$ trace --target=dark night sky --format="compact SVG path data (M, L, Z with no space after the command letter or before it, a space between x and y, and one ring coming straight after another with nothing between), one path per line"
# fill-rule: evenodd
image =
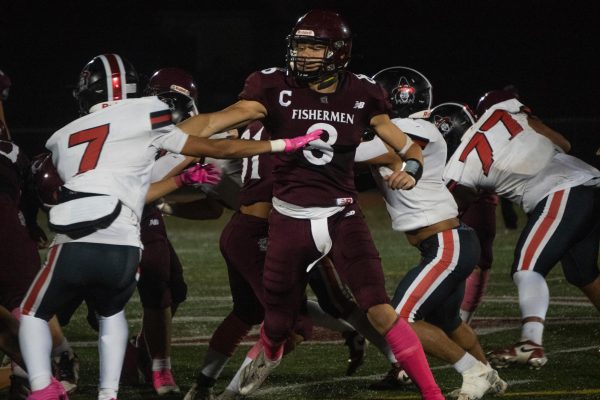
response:
M247 74L257 69L284 65L285 38L298 16L313 7L336 8L345 15L355 35L353 58L349 70L370 75L387 66L404 65L418 69L429 77L434 87L434 102L463 101L473 104L483 92L510 83L518 87L524 100L541 116L555 118L575 116L598 117L597 107L600 91L598 57L600 14L589 1L529 1L525 0L433 1L422 0L368 1L230 1L134 1L118 0L89 2L81 1L18 1L0 0L0 67L14 80L11 96L5 106L8 122L14 128L38 128L54 130L76 117L76 109L70 92L80 70L93 56L105 52L116 52L129 59L140 73L147 74L160 67L176 65L192 72L200 86L200 110L215 110L234 102Z

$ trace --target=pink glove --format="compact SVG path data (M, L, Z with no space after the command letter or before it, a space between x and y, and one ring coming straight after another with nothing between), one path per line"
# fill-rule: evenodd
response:
M186 185L196 186L202 184L216 185L220 182L221 178L220 176L221 172L219 168L211 164L202 164L196 163L196 164L188 168L175 177L177 188Z
M315 140L320 139L321 134L323 133L323 129L317 129L312 131L305 135L296 137L289 139L284 139L285 145L284 152L288 153L296 150L303 147L307 144Z
M11 85L11 82L8 76L6 75L0 70L0 101L5 101L7 98L9 93L9 89Z

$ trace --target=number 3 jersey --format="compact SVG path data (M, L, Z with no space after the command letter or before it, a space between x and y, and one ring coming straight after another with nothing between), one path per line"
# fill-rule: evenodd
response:
M346 72L341 72L337 90L333 93L319 93L307 87L298 85L280 69L272 68L251 74L247 79L240 98L260 102L266 109L268 114L262 122L273 139L290 138L303 135L316 129L324 130L322 137L303 149L290 154L278 154L273 157L274 188L273 195L280 200L303 207L327 207L343 205L356 200L356 193L353 177L353 166L356 147L359 145L364 129L369 125L372 117L382 114L387 114L389 107L384 90L367 77Z
M167 105L154 96L145 98L122 100L113 105L77 119L56 132L47 141L46 148L52 152L53 162L61 178L65 182L64 186L72 191L112 195L118 197L124 205L122 213L111 226L84 237L78 241L107 243L139 246L139 222L150 182L151 174L158 150L163 149L177 153L183 148L188 136L180 131L172 131L171 113ZM57 235L57 242L71 241L61 236Z
M486 111L480 118L464 135L459 146L446 165L444 176L447 185L451 186L455 183L478 190L493 192L522 206L525 212L530 212L545 197L555 191L584 184L595 184L600 172L577 158L561 153L548 138L536 132L528 123L528 114L522 110L526 107L515 98L497 104Z

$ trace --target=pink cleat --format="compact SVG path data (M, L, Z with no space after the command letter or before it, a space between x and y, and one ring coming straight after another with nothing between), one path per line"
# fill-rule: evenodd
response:
M159 371L153 371L152 374L153 387L159 396L176 393L180 393L180 389L175 382L171 370L169 369L164 369Z
M59 381L52 377L49 385L42 389L34 391L27 397L27 400L68 400L68 396L63 386Z

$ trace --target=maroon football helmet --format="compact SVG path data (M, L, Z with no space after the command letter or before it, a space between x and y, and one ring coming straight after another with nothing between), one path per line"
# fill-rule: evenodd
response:
M515 89L511 87L508 87L503 89L490 91L484 94L479 100L476 107L476 111L477 115L481 117L487 110L496 104L507 100L519 98L518 94Z
M10 78L6 75L5 75L3 71L0 70L0 101L4 101L8 98L9 92L9 90L11 86L11 82Z
M32 182L39 201L47 210L58 203L58 190L64 183L60 177L52 161L52 157L51 153L41 153L32 159L31 168Z
M182 69L171 67L161 69L155 72L150 79L145 90L145 95L150 96L157 96L168 105L172 113L172 122L176 124L190 117L198 114L196 103L198 91L197 86L191 74Z
M197 86L191 74L182 69L173 67L158 69L151 77L145 90L146 95L150 96L169 91L178 92L187 95L197 101L197 97L198 93Z
M346 68L350 60L352 43L350 27L338 12L327 10L312 10L300 17L287 39L288 44L286 62L288 73L301 82L318 82ZM324 58L316 58L298 57L297 44L318 44L326 46ZM299 64L304 66L301 70Z

